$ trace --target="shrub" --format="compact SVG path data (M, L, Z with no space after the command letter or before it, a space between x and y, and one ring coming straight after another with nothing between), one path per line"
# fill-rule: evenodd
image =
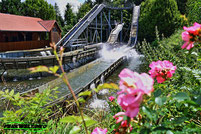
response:
M189 0L176 0L178 7L178 8L181 13L181 14L185 14L186 12L186 2Z
M191 25L192 24L195 22L201 23L201 18L200 20L201 12L201 7L200 9L201 5L201 1L199 0L188 0L186 6L187 4L187 17Z
M155 40L156 36L155 31L155 27L157 26L159 31L159 35L164 34L165 37L167 37L171 35L181 24L182 18L181 20L180 14L178 10L177 4L175 0L148 0L144 2L143 2L141 6L141 14L139 20L139 40L141 41L145 38L146 40L150 42Z

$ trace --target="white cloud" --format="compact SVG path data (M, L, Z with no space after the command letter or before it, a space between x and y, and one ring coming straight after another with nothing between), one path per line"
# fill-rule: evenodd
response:
M54 0L58 5L62 16L64 16L65 8L66 8L66 4L69 3L72 5L73 12L77 12L78 10L78 8L81 4L82 3L77 0Z

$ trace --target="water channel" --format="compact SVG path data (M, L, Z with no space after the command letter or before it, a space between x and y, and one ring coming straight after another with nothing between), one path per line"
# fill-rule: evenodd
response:
M125 55L128 57L127 60L128 62L125 63L116 70L114 71L112 75L107 78L104 82L110 83L110 82L119 84L118 83L119 79L118 75L123 68L128 68L134 71L139 72L140 72L140 66L142 63L141 58L143 58L143 56L139 54L133 49L129 51L129 53L124 54L122 50L126 47L122 47L121 49L114 51L107 51L103 49L102 52L102 58L93 61L94 65L83 72L76 72L74 76L68 79L73 89L79 89L77 88L82 87L85 85L90 81L93 79L103 71L109 67L114 61L123 55ZM0 88L4 90L8 87L11 89L12 88L17 89L18 92L20 88L23 92L26 87L30 89L31 88L30 86L34 87L39 86L52 80L56 79L56 77L52 76L48 77L45 77L41 79L28 80L24 81L19 81L7 82L5 87L4 83L0 83ZM105 100L109 95L106 88L105 92L103 91L99 94L100 98L93 98L90 102L89 106L93 108L99 108L104 107L104 104L107 108L107 104ZM61 97L69 92L66 85L64 83L57 85L59 93L57 97Z

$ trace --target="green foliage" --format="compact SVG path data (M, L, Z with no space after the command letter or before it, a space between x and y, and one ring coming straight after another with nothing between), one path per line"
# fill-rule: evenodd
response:
M139 38L141 42L144 38L149 42L153 41L156 39L155 28L157 25L160 36L162 34L166 37L170 36L180 25L181 27L181 21L180 14L178 10L177 3L174 1L176 0L147 0L141 4L141 14L139 20Z
M48 4L48 2L44 0L26 0L24 3L24 7L27 7L23 9L25 10L25 14L23 15L34 17L38 17L45 20L52 20L56 19L56 14L54 8L51 4Z
M163 60L168 60L178 67L176 71L173 78L166 82L158 85L155 81L154 87L155 91L150 98L146 98L140 113L143 118L137 123L141 123L144 125L134 125L136 129L140 128L139 132L164 133L201 133L200 114L200 98L201 91L200 78L201 78L200 67L201 65L198 59L200 54L200 49L193 49L189 51L181 49L183 42L181 36L182 30L179 30L172 35L168 38L163 38L161 41L158 33L156 29L156 40L151 44L144 42L140 45L138 43L137 49L141 51L145 56L146 61L147 65L147 72L150 68L149 69L149 65L152 61Z
M14 90L10 91L10 93L7 89L5 92L1 91L0 94L0 98L5 98L5 100L1 100L4 105L4 109L7 109L3 112L3 116L4 117L0 118L0 121L2 125L6 123L13 122L18 122L33 123L31 124L38 123L44 123L48 119L50 114L52 114L51 107L49 106L45 106L48 102L53 101L53 99L57 98L56 94L55 93L56 88L54 89L46 89L42 94L40 93L36 93L35 96L31 96L27 95L26 97L22 97L19 93L14 94Z
M76 20L76 17L72 10L72 6L68 3L67 3L64 15L65 24L68 25L74 25Z
M98 92L103 89L109 89L118 90L119 89L118 85L117 85L114 83L106 83L102 84L98 85L99 86L95 89L93 89L97 92Z
M200 9L201 5L201 1L199 0L188 0L186 6L187 4L187 12L186 10L187 14L187 17L191 25L192 24L195 22L200 23L201 23L200 17L201 13L201 7Z
M91 3L88 3L86 2L84 3L79 7L77 15L77 20L80 21L78 20L84 17L86 13L90 11L92 7Z
M55 3L54 7L56 15L56 20L60 27L63 27L64 25L64 21L62 17L58 6L56 2Z
M72 25L65 25L62 29L63 33L62 31L62 36L64 36L67 32L68 34L68 31L74 26Z
M185 14L186 12L186 4L188 0L176 0L178 7L179 10L181 14Z
M21 0L1 0L0 5L0 12L3 13L7 13L19 15L23 15L24 13L24 6L22 2L21 4Z

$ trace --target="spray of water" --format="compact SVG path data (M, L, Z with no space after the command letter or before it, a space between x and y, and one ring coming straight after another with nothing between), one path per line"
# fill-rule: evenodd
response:
M126 56L128 60L129 59L132 59L128 61L132 62L128 64L128 68L133 68L135 66L137 67L140 63L140 57L142 57L142 55L139 55L135 49L131 49L130 47L126 46L122 46L118 48L112 49L108 49L107 45L108 44L104 45L102 50L100 54L101 54L102 58L107 61L116 60L123 56ZM90 108L99 109L107 109L109 106L106 100L99 99L95 93L93 98L92 101L89 106ZM102 89L98 94L103 96L109 94L109 90L107 89ZM104 83L104 78L101 78L101 83ZM94 88L94 85L91 85L91 88Z
M120 48L112 49L109 50L107 46L105 45L104 45L100 53L100 55L101 55L103 59L108 60L114 60L118 59L126 54L123 53L123 50L122 52Z

